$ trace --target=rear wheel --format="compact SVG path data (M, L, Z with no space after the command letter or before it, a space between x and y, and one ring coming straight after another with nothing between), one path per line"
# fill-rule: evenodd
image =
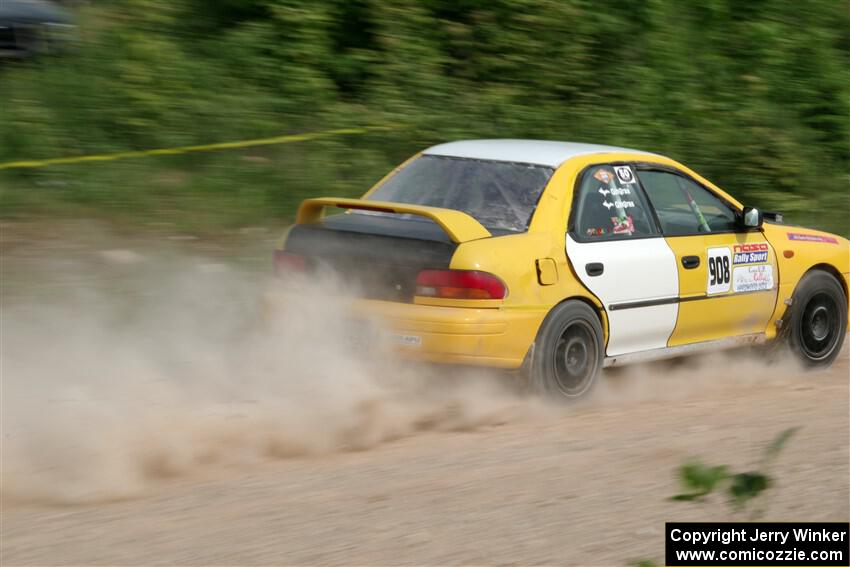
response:
M788 341L793 352L808 366L827 366L831 364L841 349L847 327L847 301L842 286L830 273L817 270L804 275L793 295L788 332Z
M568 301L554 308L546 318L537 336L528 370L530 384L536 392L547 396L565 398L577 398L586 394L593 386L602 367L603 357L603 338L602 329L597 316L593 309L579 301Z

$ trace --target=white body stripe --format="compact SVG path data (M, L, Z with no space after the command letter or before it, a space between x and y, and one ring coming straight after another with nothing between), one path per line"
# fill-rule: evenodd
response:
M609 321L609 337L606 352L608 357L665 347L675 327L678 313L678 302L668 304L612 310L610 305L677 298L679 293L678 272L674 254L663 237L602 242L578 243L567 234L566 245L567 254L579 279L603 303ZM585 268L586 264L599 262L604 266L604 274L593 277L588 275Z

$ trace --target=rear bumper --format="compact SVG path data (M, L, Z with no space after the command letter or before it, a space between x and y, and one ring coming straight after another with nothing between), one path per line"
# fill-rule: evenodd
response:
M407 358L432 362L508 368L516 368L521 365L546 314L545 310L521 309L506 307L487 309L444 307L397 303L361 299L352 305L352 313L355 317L369 320L391 334L396 352Z
M341 304L341 320L360 321L378 329L380 335L388 337L391 349L403 358L426 362L505 368L518 368L522 363L546 314L545 308L535 309L503 307L495 308L473 308L434 306L361 299ZM299 304L308 299L298 294L276 294L266 297L266 308L270 310L286 309L287 304Z

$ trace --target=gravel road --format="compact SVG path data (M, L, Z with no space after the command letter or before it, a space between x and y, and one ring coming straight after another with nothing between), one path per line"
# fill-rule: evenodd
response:
M372 374L393 369L325 356L328 330L297 322L282 339L244 339L258 277L252 268L235 270L207 250L170 252L163 261L141 245L95 235L85 242L62 233L11 238L7 228L3 249L8 288L3 294L3 496L0 554L1 565L525 565L532 564L625 566L640 558L662 562L664 521L747 520L719 496L698 504L669 501L679 490L676 469L690 458L743 471L757 465L764 447L785 428L800 427L769 472L776 482L763 499L765 520L846 521L850 515L850 344L830 370L808 374L787 361L767 366L744 351L609 373L588 401L553 408L500 389L450 387L445 377L390 397ZM28 480L41 491L20 492ZM266 242L256 264L264 263Z
M774 375L739 385L726 375L717 386L701 379L700 384L665 400L652 400L651 389L637 396L632 385L603 388L592 402L537 416L450 432L425 432L363 450L273 461L255 466L206 471L164 482L126 500L79 505L15 504L4 506L2 533L3 565L282 564L292 565L509 564L624 565L637 558L662 559L664 521L746 519L716 498L703 504L675 503L665 499L678 491L674 471L688 457L745 468L754 464L762 447L786 427L803 426L772 470L778 483L766 496L768 520L844 520L848 519L848 364L846 352L829 372L808 375L786 374L772 366ZM660 380L649 375L616 380Z

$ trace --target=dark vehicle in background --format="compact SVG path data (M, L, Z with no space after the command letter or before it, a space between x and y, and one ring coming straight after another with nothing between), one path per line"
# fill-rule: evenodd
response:
M39 54L54 52L66 45L73 39L76 29L69 11L56 3L43 0L0 0L0 60L24 58Z

